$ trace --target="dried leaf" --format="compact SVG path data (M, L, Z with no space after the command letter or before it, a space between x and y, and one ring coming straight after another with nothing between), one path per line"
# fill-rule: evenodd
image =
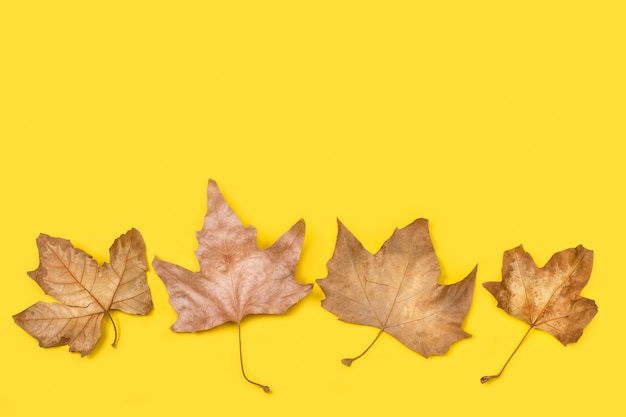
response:
M141 235L135 228L116 239L110 250L110 263L104 263L100 268L94 259L83 251L73 247L70 241L41 234L37 239L40 261L39 268L27 274L48 294L65 304L39 302L13 317L16 323L39 341L40 346L47 347L69 345L71 351L79 351L83 357L90 353L101 336L101 320L106 315L110 317L115 329L114 346L117 340L117 332L109 310L120 310L130 314L147 314L153 307L150 292L146 280L147 263L145 245Z
M381 329L374 341L385 331L414 351L425 357L445 354L453 342L471 336L460 328L470 308L476 273L476 268L463 280L451 285L441 285L437 282L440 275L439 264L431 242L427 219L419 219L402 229L396 230L375 255L370 254L340 221L336 247L332 258L328 263L328 277L317 281L326 295L321 305L343 321L376 327ZM369 347L363 353L355 358L342 360L348 366L367 351Z
M498 300L498 306L509 314L528 323L530 327L520 343L518 348L532 329L537 328L550 333L564 345L575 342L580 338L584 329L598 311L595 301L579 296L580 292L589 280L593 262L593 251L585 249L582 245L555 253L543 268L538 268L532 257L521 246L504 252L501 282L487 282L482 285ZM508 363L508 359L499 374L481 378L483 383L500 376Z
M300 220L271 246L264 250L258 249L256 229L252 226L244 227L236 215L225 201L215 182L211 180L208 186L208 207L202 230L197 235L199 245L196 254L200 267L200 272L192 272L180 266L155 258L153 262L154 269L166 285L172 305L179 317L172 327L174 332L193 332L207 330L228 322L238 323L239 333L242 319L250 314L283 314L312 290L312 284L301 284L294 280L295 270L304 238L305 226L304 221ZM245 374L242 360L242 370L246 380L261 387L268 393L270 388L249 380Z

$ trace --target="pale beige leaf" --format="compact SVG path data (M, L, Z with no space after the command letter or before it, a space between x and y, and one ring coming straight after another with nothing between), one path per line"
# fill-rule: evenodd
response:
M208 207L202 230L197 233L198 247L196 254L200 267L200 272L194 272L155 257L153 267L166 286L171 302L179 317L171 329L178 332L190 332L207 330L227 322L240 323L245 316L253 314L285 314L287 310L310 292L312 284L299 284L294 278L295 271L304 237L305 227L303 219L296 223L270 247L264 250L258 249L256 230L253 226L245 227L225 201L214 181L210 181L208 188Z
M223 198L215 181L209 180L207 210L202 229L197 233L198 245L196 252L200 270L195 272L155 257L152 264L155 270L166 286L171 304L178 315L177 321L170 327L177 332L196 332L210 329L227 322L238 323L241 369L245 379L269 393L269 387L250 380L245 374L241 349L241 322L245 316L256 314L283 314L311 291L313 285L298 283L295 279L295 271L304 237L305 225L303 220L298 221L269 248L262 250L258 247L256 230L253 226L245 227Z

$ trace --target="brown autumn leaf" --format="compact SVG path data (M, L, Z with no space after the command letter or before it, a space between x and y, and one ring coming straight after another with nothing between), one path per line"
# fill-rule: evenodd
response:
M343 321L376 327L380 330L373 342L357 357L341 361L347 366L367 352L383 332L390 334L409 348L425 357L445 354L453 342L471 336L460 328L470 308L477 267L463 280L451 285L438 285L440 273L439 263L433 248L428 229L428 219L418 219L404 228L397 229L375 255L370 254L342 223L338 222L339 232L333 257L328 263L328 276L317 281L327 297L322 301L322 306Z
M141 235L135 228L117 238L110 249L110 263L105 263L100 267L92 257L83 251L74 247L70 241L41 234L37 239L40 262L38 269L27 273L48 294L65 304L39 302L18 314L13 316L15 322L37 340L42 347L69 345L71 351L79 351L82 357L90 353L101 336L101 321L105 315L109 317L114 327L115 337L112 345L115 346L117 339L117 330L109 310L120 310L130 314L146 315L153 308L150 291L146 281L147 266L145 245Z
M586 249L581 245L555 253L543 268L539 268L529 254L521 246L504 252L501 282L487 282L482 285L496 298L499 307L510 315L528 323L530 327L514 351L498 374L481 378L483 383L500 376L508 363L532 329L540 329L549 333L565 345L575 342L581 337L583 330L596 314L598 309L595 301L580 296L580 292L589 280L593 263L593 251Z
M237 323L238 328L241 368L245 379L269 392L269 387L250 380L245 374L241 350L241 322L245 316L256 314L285 314L290 307L299 301L311 291L313 285L298 283L294 278L306 227L303 220L297 222L272 245L264 250L257 248L257 231L253 226L245 227L223 198L215 181L210 180L208 186L208 206L202 230L197 233L198 247L196 254L200 268L200 272L192 272L180 266L155 258L152 265L165 284L173 307L179 316L171 328L176 332L196 332L210 329L227 322Z

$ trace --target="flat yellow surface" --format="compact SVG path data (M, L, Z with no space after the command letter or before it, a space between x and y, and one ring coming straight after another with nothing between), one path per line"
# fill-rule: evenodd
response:
M626 4L622 1L385 1L265 1L168 2L126 1L5 1L0 4L0 193L1 197L0 416L403 416L540 416L625 415L626 374L624 313L626 237ZM463 327L474 336L456 343L445 356L425 359L384 334L367 355L347 369L339 359L361 352L378 330L341 322L319 306L323 295L319 287L284 316L253 316L242 323L244 353L249 376L272 387L270 396L242 380L234 324L197 334L175 334L168 329L176 318L163 284L152 270L147 274L156 309L146 317L113 313L121 333L117 349L111 348L112 325L105 321L103 337L90 357L68 353L67 347L44 349L13 322L12 316L39 300L51 301L26 273L39 265L35 240L39 232L65 238L103 262L114 239L133 226L143 232L150 262L155 255L195 270L195 232L203 223L208 178L213 178L244 223L257 226L260 245L265 248L301 217L308 225L297 280L310 283L326 275L339 219L373 252L395 230L422 216L427 219L442 268L442 283L457 282L479 264L473 305ZM521 244L543 265L554 252L581 244L596 251L592 277L582 294L597 301L600 310L577 343L564 347L547 333L532 332L500 379L481 386L479 377L497 372L526 331L526 325L497 309L494 298L479 284L500 279L502 252Z

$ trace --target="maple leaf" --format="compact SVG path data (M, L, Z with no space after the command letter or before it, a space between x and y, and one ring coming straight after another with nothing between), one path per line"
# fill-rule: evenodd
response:
M598 309L595 301L579 296L580 292L589 280L593 262L593 251L586 249L581 245L555 253L543 268L539 268L529 254L521 246L504 252L501 282L487 282L482 285L496 298L499 307L511 315L528 323L530 327L499 373L495 375L482 377L480 382L484 383L500 376L513 356L532 329L540 329L549 333L565 345L575 342L581 337L583 330L596 314Z
M13 316L15 323L38 340L41 347L69 345L70 351L79 351L82 357L90 353L101 336L101 321L106 314L113 324L115 335L112 345L117 343L117 330L109 310L120 310L130 314L147 314L153 307L150 292L146 280L147 263L145 245L141 234L134 228L116 239L110 249L110 263L105 263L100 267L92 257L83 251L74 247L70 241L41 234L37 239L40 263L37 269L27 273L46 293L65 304L39 302L18 314Z
M228 322L238 323L239 349L242 374L247 381L261 387L268 393L270 388L250 380L245 374L241 349L241 322L244 317L254 314L283 314L312 290L312 284L300 284L294 279L295 271L304 237L305 225L303 220L298 221L272 245L264 250L258 249L256 229L251 226L245 227L223 198L215 181L210 180L208 186L208 197L207 212L201 232L197 232L198 246L196 253L200 268L200 272L192 272L180 266L155 258L152 266L166 285L171 304L179 316L171 328L176 332L193 332L207 330Z
M322 306L343 321L376 327L380 330L373 342L358 357L341 360L347 366L367 352L383 332L390 334L406 346L425 357L445 354L453 342L471 336L460 328L470 308L476 273L476 268L463 280L451 285L441 285L437 282L440 275L439 263L433 248L428 229L428 219L418 219L404 228L397 229L374 256L368 252L344 225L338 220L338 234L336 246L332 259L328 263L328 276L317 281L327 297L322 301Z

